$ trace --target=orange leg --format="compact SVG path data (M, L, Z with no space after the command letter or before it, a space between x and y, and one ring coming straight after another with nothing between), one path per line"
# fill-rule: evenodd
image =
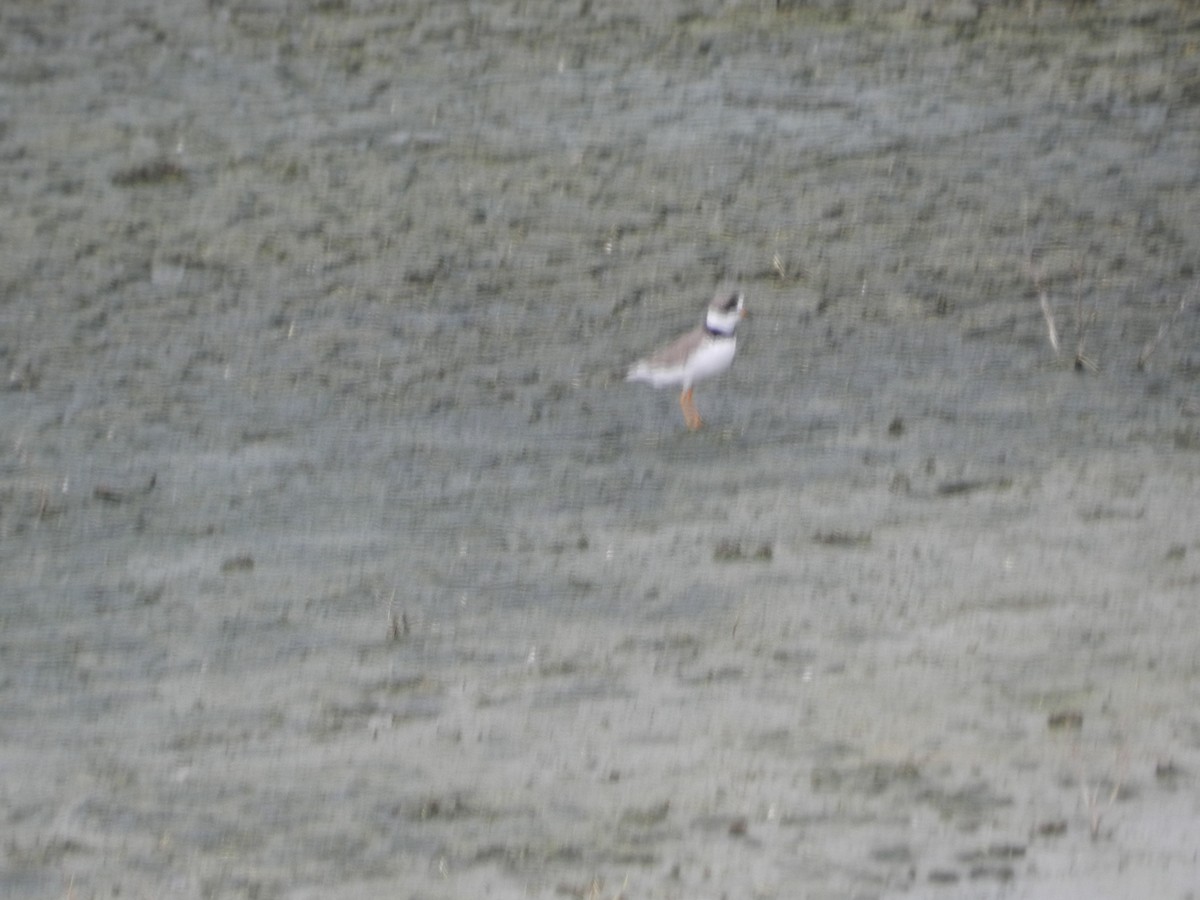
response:
M681 393L680 403L687 427L691 430L697 430L704 424L694 404L692 387Z

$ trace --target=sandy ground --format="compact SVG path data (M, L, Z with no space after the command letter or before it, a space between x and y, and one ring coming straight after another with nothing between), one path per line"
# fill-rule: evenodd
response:
M0 11L0 824L0 894L16 898L565 898L1196 897L1200 878L1200 295L1200 12L1176 2L891 3L327 0L183 3L6 1ZM708 429L686 433L673 394L621 382L622 366L697 319L715 282L739 282L751 309L733 370L696 393ZM1059 336L1052 348L1037 285Z

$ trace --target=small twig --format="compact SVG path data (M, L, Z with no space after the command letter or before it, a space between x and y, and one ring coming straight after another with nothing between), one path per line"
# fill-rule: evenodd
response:
M1165 337L1173 327L1176 320L1187 306L1186 298L1181 297L1180 301L1168 321L1161 324L1155 337L1144 346L1137 360L1137 370L1143 371Z
M398 617L395 608L396 591L393 590L389 603L388 621L389 625L389 634L390 640L394 642L402 639L408 636L410 632L410 628L406 613L402 611Z
M1051 312L1048 296L1045 290L1041 289L1039 284L1040 303L1043 315L1045 319L1047 327L1049 341L1056 354L1060 351L1057 332L1052 311Z
M1027 249L1027 260L1026 265L1027 273L1038 293L1041 310L1046 324L1049 343L1057 356L1060 350L1058 335L1053 312L1051 308L1049 296L1044 286L1040 266L1034 263L1034 254L1031 249Z
M587 890L586 900L603 900L601 893L603 889L603 881L600 877L594 876ZM626 874L622 885L616 894L613 895L612 900L622 900L625 891L628 886L629 878Z
M1089 818L1089 833L1093 841L1098 840L1104 816L1111 810L1118 798L1128 771L1129 758L1127 752L1117 751L1118 766L1117 775L1113 782L1112 788L1105 802L1100 804L1100 783L1090 786L1082 770L1082 764L1080 771L1080 784L1083 802Z
M777 253L773 255L772 267L781 280L786 281L788 277L787 268L779 254Z
M1098 371L1098 365L1083 352L1088 332L1096 320L1097 316L1095 309L1089 309L1085 317L1083 306L1083 290L1082 286L1083 262L1080 258L1073 267L1073 273L1075 277L1075 319L1077 338L1074 366L1077 371L1085 368L1093 372Z

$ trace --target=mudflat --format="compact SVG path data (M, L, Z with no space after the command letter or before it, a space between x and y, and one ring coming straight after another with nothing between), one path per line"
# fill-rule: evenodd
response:
M9 2L0 11L0 742L0 893L13 898L573 898L1191 897L1200 881L1200 295L1200 11L1180 2L380 2ZM673 393L624 383L623 367L700 318L715 283L738 283L750 308L732 370L695 391L707 428L688 433Z

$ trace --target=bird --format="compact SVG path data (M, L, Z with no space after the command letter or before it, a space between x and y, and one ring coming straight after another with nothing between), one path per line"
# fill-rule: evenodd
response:
M723 372L731 366L736 350L736 329L739 322L746 314L742 291L725 289L717 292L707 309L703 325L683 335L637 362L628 370L626 381L647 383L656 388L677 384L681 389L680 404L687 429L694 431L702 427L703 421L696 409L693 397L694 382Z

